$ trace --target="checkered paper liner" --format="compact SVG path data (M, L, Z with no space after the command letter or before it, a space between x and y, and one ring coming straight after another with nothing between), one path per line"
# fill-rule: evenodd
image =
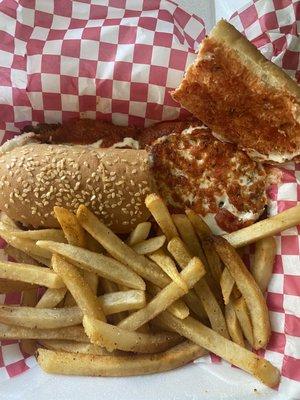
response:
M29 123L65 121L73 117L84 117L102 119L123 125L131 124L143 126L162 120L184 117L187 113L171 99L169 91L178 85L185 69L195 58L195 52L205 35L205 25L199 17L187 13L172 2L163 0L140 1L112 0L99 4L97 0L60 2L37 0L4 0L0 5L0 103L0 138L3 142L18 133L20 128ZM269 345L260 354L275 364L282 372L282 382L280 388L289 398L300 395L300 323L300 285L299 228L294 227L277 236L277 253L273 276L267 294L273 332ZM300 2L289 0L257 0L232 15L231 22L259 48L265 56L284 68L290 74L300 81L300 65L298 28L300 19ZM269 213L273 215L296 204L300 199L300 166L292 163L283 168L283 185L270 189L270 202ZM2 341L0 349L0 382L17 375L34 365L34 359L22 353L17 343L13 341ZM0 301L10 304L20 304L20 293L0 296ZM212 356L201 360L201 362L221 362Z

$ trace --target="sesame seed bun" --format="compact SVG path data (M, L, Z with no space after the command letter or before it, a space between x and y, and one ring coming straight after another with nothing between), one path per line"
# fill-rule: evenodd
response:
M139 223L148 219L149 215L144 203L145 196L152 190L152 183L149 169L147 152L143 150L121 149L99 149L88 146L53 145L37 143L32 143L12 149L0 156L0 209L6 213L14 220L31 227L59 227L58 223L53 214L54 205L62 206L75 212L80 204L84 204L98 216L116 233L128 233Z

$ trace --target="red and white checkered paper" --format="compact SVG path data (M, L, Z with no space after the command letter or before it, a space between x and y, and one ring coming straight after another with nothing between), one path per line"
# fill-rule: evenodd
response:
M169 91L177 86L187 65L193 61L199 44L205 35L205 25L199 17L187 13L171 1L163 0L140 1L121 0L95 1L69 1L19 0L3 0L0 6L0 125L3 141L16 134L24 125L34 122L60 122L75 117L84 117L102 119L123 125L132 124L142 126L163 120L183 117L187 113L171 99ZM280 369L283 377L280 388L290 399L289 394L300 396L300 322L300 284L299 227L294 227L277 236L277 254L274 272L267 294L273 333L267 348L260 353ZM238 11L231 17L231 22L259 48L265 56L284 68L288 73L300 81L300 47L298 31L300 20L300 2L289 0L258 0ZM274 214L295 205L300 199L300 166L292 163L284 167L283 184L270 190L270 202L269 213ZM17 343L2 341L0 349L0 382L21 373L34 364L34 360L22 354ZM20 293L0 297L0 301L12 304L20 303Z

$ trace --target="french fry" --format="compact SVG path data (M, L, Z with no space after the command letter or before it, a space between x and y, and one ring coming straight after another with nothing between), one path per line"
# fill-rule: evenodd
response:
M187 341L161 353L146 355L141 354L137 355L121 356L100 356L84 354L79 354L75 357L70 353L53 351L44 349L38 349L37 356L37 360L42 369L46 372L57 374L70 375L99 376L131 376L157 373L171 370L182 366L206 354L204 349Z
M234 342L242 347L245 347L245 344L243 335L241 327L235 311L233 306L231 302L229 302L225 307L225 317L229 334L233 342Z
M0 228L2 228L8 230L16 231L17 230L21 230L19 226L6 214L4 212L0 212Z
M241 328L245 337L251 346L255 345L254 344L253 330L250 317L248 308L246 303L243 297L240 297L240 298L233 301L233 306L237 317L240 323Z
M13 232L7 231L0 229L0 236L10 245L24 252L30 256L36 259L36 257L40 257L43 259L50 259L52 254L48 251L44 249L39 248L33 240L21 238L18 237L13 235Z
M145 288L145 283L134 271L130 270L127 266L112 258L104 255L95 253L79 247L50 241L38 241L37 245L54 253L59 254L80 268L97 273L99 275L112 281L126 285L127 287L144 290Z
M128 266L140 276L145 279L161 287L166 286L170 280L157 265L149 260L144 255L139 255L125 243L107 227L92 213L84 206L82 205L78 208L77 215L80 224L103 246L110 255L120 262Z
M255 245L255 251L254 260L250 267L250 270L255 280L263 293L265 292L268 286L272 274L276 252L276 242L274 237L267 237L258 241Z
M206 237L211 235L211 231L210 229L203 219L192 210L190 209L186 209L186 211L185 211L187 216L194 228L199 238L202 239Z
M23 306L35 306L37 301L37 289L34 288L29 291L26 291L22 293L22 297L21 304ZM20 348L22 352L29 355L33 355L35 352L37 347L36 345L36 341L32 339L24 339L20 341Z
M206 312L201 301L197 295L196 294L194 290L190 290L183 298L184 301L193 313L203 322L208 320L208 317ZM169 307L168 311L171 312ZM177 316L174 314L173 314L173 315Z
M0 340L12 340L43 339L68 340L72 341L89 343L88 337L86 335L82 326L72 326L64 328L56 329L34 329L17 326L13 326L2 324L0 322Z
M231 294L234 286L235 285L235 281L234 280L230 274L229 270L225 267L222 273L221 279L220 280L220 284L222 292L224 303L226 305L229 303Z
M130 311L137 310L142 308L146 306L146 301L145 292L140 290L130 290L126 291L121 291L112 293L108 293L98 297L105 315L110 315L118 313L125 311Z
M22 231L24 230L13 231L13 235L19 238L24 239L29 239L34 241L41 240L51 240L64 243L66 242L66 240L62 230L58 229L43 229L41 230L32 230Z
M164 288L148 303L146 307L134 313L117 325L120 327L132 331L137 329L160 313L165 310L176 300L183 296L186 292L174 282L172 282ZM193 287L205 274L205 269L200 259L195 257L194 257L187 266L181 273L181 277L185 280L189 289Z
M63 288L57 289L47 289L36 305L36 308L53 308L57 306L64 298L66 294L68 288L64 287Z
M35 259L31 257L27 254L20 250L15 248L10 245L6 245L4 249L5 254L10 257L14 259L17 263L22 263L34 265L40 265L40 263ZM46 261L49 262L49 260Z
M173 314L177 317L181 319L182 319L186 318L189 314L189 310L186 304L180 299L178 299L168 307L168 311ZM153 284L149 282L147 284L147 290L153 297L160 293L161 289Z
M259 357L255 354L227 339L211 329L191 317L188 317L184 320L180 320L167 312L160 314L157 318L181 335L221 357L228 362L240 368L254 376L266 385L270 387L274 387L278 385L280 378L280 374L277 368L276 368L268 361Z
M104 278L102 278L101 281L101 285L104 292L105 293L110 293L117 292L118 290L118 285L115 283ZM123 313L117 313L112 316L111 315L111 320L112 320L114 324L118 324L119 322L127 317L127 313L125 312L121 312Z
M215 250L213 243L210 238L203 238L201 242L205 255L207 262L207 264L216 283L219 284L222 275L223 269L223 267L220 259L218 255Z
M62 207L54 206L54 214L62 228L65 236L69 244L80 247L86 247L86 240L85 233L74 214L68 210ZM58 241L53 239L52 239L53 241Z
M275 235L291 227L298 225L300 222L300 205L297 205L286 210L276 215L269 218L255 223L247 227L241 229L235 232L225 235L224 238L234 247L241 247L267 237Z
M32 284L34 284L56 289L61 288L65 286L62 280L56 273L51 270L47 268L32 265L10 262L0 262L0 278L4 279L8 279L16 281L26 282Z
M132 246L133 250L140 254L144 255L145 254L150 254L160 249L164 244L167 238L163 235L160 236L158 236L148 239L147 239Z
M72 295L82 312L87 315L106 322L105 316L101 308L101 304L96 296L92 291L89 285L75 267L60 256L56 254L53 254L52 259L52 263L53 269L63 280L66 286Z
M139 223L136 227L130 234L127 240L127 244L130 246L132 246L145 240L146 240L150 232L151 228L151 223L149 222L141 222L143 223Z
M152 193L147 196L145 200L146 207L148 208L154 218L161 229L163 233L166 237L169 242L173 237L178 236L178 233L171 216L165 204L161 198L156 194Z
M3 279L0 279L0 294L5 294L10 293L21 292L31 290L38 287L38 286L33 284L22 282L15 281Z
M182 340L179 335L172 333L160 333L154 334L150 333L131 332L126 330L103 322L85 315L83 319L83 325L86 333L90 339L91 343L104 347L109 351L112 351L117 349L130 352L145 353L156 353L164 351L177 344Z
M183 241L187 247L191 255L199 257L204 264L205 261L205 257L200 243L198 239L192 224L188 218L185 214L173 214L172 217L174 223Z
M81 324L83 315L81 311L78 307L74 307L51 309L41 309L33 307L17 306L12 306L0 305L0 323L9 324L30 328L45 329L54 329Z
M238 288L245 300L248 307L253 328L254 342L254 348L258 349L265 346L268 342L271 332L269 316L266 303L261 291L250 272L248 270L239 256L232 246L223 238L217 235L214 239L216 249L220 257L228 269L231 275L235 281Z
M229 337L228 330L227 332L226 322L219 304L209 286L206 281L206 276L194 285L194 290L201 302L210 322L212 328L225 337ZM180 267L180 268L184 269L192 258L184 244L180 238L173 238L168 245L168 249L175 259Z
M112 355L112 353L107 351L105 348L89 343L83 343L67 340L63 340L43 339L39 341L39 345L40 344L48 349L62 351L70 353L78 353L98 355L104 356L107 355Z
M167 255L163 249L160 249L148 255L150 259L156 263L171 279L173 281L177 283L183 290L187 290L187 286L185 281L182 278L176 267L176 265L172 258Z

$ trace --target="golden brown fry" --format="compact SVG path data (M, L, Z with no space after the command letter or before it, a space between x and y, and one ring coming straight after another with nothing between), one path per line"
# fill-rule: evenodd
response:
M36 288L39 286L33 284L22 282L14 281L12 280L0 279L0 294L5 294L10 293L21 292L29 290L33 290L31 289Z
M174 224L175 224L178 231L183 241L187 247L191 255L199 257L205 263L205 257L200 243L198 239L192 224L188 218L185 214L173 214L172 216Z
M217 252L224 263L227 267L237 286L245 300L248 307L253 327L254 343L254 348L258 349L265 346L268 342L271 332L269 316L266 303L261 291L254 279L233 247L222 237L214 237L214 240Z
M70 354L65 352L59 352L43 349L38 349L37 360L42 369L46 372L57 374L72 375L99 376L131 376L157 373L171 370L182 366L202 356L206 353L202 348L187 341L161 353L148 355L110 356L101 356L82 354L77 354L75 358L74 354Z
M227 332L226 322L219 304L215 297L206 280L206 276L194 285L194 290L201 302L211 324L212 328L225 337L229 337L228 330ZM181 239L177 238L173 238L168 245L168 249L175 259L180 267L183 269L187 266L188 262L191 260L191 256L185 246Z
M65 340L41 339L43 340L39 340L39 344L40 344L48 349L62 351L70 353L76 353L91 354L104 356L107 355L113 355L104 348L90 343L82 343L73 341Z
M164 244L167 238L163 235L159 236L158 236L148 239L147 239L132 246L133 250L135 251L139 254L150 254L160 249Z
M166 237L169 242L173 237L178 236L178 233L171 216L165 204L161 198L157 194L153 193L147 196L145 200L146 207L148 208L154 218L161 229L163 233Z
M36 305L36 308L53 308L57 306L64 298L66 294L68 288L64 287L63 288L57 289L47 289Z
M36 257L40 257L43 259L50 259L52 254L48 251L44 249L39 248L33 240L20 238L16 236L13 235L13 232L0 229L0 236L10 245L24 252L30 256L36 259Z
M83 342L87 343L90 341L86 335L82 326L73 326L64 328L54 329L34 329L16 326L11 326L0 323L0 339L3 340L33 339L47 339L70 340L78 342Z
M187 216L194 228L197 234L200 239L204 238L212 234L210 229L203 219L192 210L190 209L186 209L186 211L185 211Z
M80 247L86 247L86 240L85 233L74 214L68 210L62 207L55 206L54 209L55 216L62 228L65 236L69 244ZM53 241L58 241L53 239L52 239Z
M118 283L120 283L132 288L144 290L145 288L145 282L136 273L118 261L110 257L100 254L95 253L85 249L67 244L48 241L38 241L36 245L45 248L54 253L58 253L80 268L94 272L103 277Z
M226 305L229 303L231 294L234 286L235 285L235 281L234 280L230 274L229 270L225 267L222 274L220 281L220 284L224 301L225 306Z
M157 318L181 335L221 357L225 360L251 374L261 381L266 385L270 387L274 387L278 385L280 378L280 374L277 368L276 368L268 361L259 357L253 353L241 347L235 343L225 338L216 332L191 317L188 317L184 320L180 320L167 312L160 314Z
M106 293L110 293L117 292L118 290L118 285L115 283L104 278L102 278L101 281L101 286L105 294ZM119 323L119 322L127 317L127 313L125 312L121 312L123 313L117 313L112 316L111 315L111 320L115 325Z
M222 275L223 269L223 267L220 259L214 247L213 243L210 238L203 238L201 242L205 255L207 262L208 267L216 283L219 284Z
M297 205L286 210L276 215L269 218L255 223L249 226L232 233L225 235L224 238L234 247L241 247L248 244L253 243L263 238L267 237L272 236L289 228L298 225L300 222L300 205Z
M276 242L274 237L267 237L258 241L255 246L255 253L254 260L251 266L250 265L250 270L255 280L263 293L265 292L268 286L272 274L276 252Z
M251 346L255 345L254 344L253 330L251 321L248 308L246 303L243 297L240 297L240 298L233 301L232 303L237 317L240 323L241 328L245 337Z
M22 297L21 304L23 306L28 306L33 307L36 305L37 299L37 290L38 289L34 288L29 291L26 291L22 293ZM32 355L35 353L37 347L36 345L36 341L32 339L24 339L20 341L20 348L25 354Z
M78 271L77 268L57 254L52 255L52 261L53 269L63 280L66 286L72 295L82 312L87 315L103 321L107 321L101 307L101 305L98 299L91 289L89 285Z
M163 249L159 249L151 254L149 254L149 258L153 261L170 277L172 281L176 282L183 290L187 290L187 286L185 281L182 278L176 267L176 265L172 258L167 255Z
M4 251L7 256L11 257L18 263L22 263L34 265L40 265L40 263L35 259L31 257L22 251L13 247L9 245L7 245L4 249ZM49 262L49 260L46 261Z
M40 230L29 230L25 231L21 230L17 231L13 231L13 235L19 238L25 239L29 239L34 241L41 240L51 240L65 243L66 241L65 237L61 229L42 229Z
M38 285L45 286L51 288L61 288L65 286L62 280L56 273L51 270L47 268L32 265L10 262L0 262L0 278L30 283Z
M140 290L130 290L126 291L121 291L112 293L108 293L98 297L105 315L110 315L118 313L125 311L130 311L137 310L142 308L146 306L146 301L145 292Z
M124 329L130 330L132 331L137 329L160 313L165 310L176 300L183 296L186 292L174 282L172 282L160 291L147 305L144 309L142 309L131 315L121 322L118 326ZM200 259L195 256L181 273L181 277L185 280L189 289L193 287L205 274L205 269Z
M111 325L85 315L83 319L83 324L86 333L90 339L91 343L104 347L109 351L112 351L117 349L130 352L145 353L156 353L164 351L177 344L181 341L179 335L172 333L164 333L164 332L155 334L149 333L131 332L121 328Z
M83 205L78 208L77 217L80 223L106 250L110 255L120 262L128 266L140 276L145 279L161 287L165 286L169 283L169 279L158 266L149 260L144 255L139 255L125 243L107 227L92 213Z
M241 327L235 311L233 306L231 302L229 302L225 307L225 317L227 325L228 330L232 341L236 343L242 347L245 347L245 344L243 335Z
M145 240L146 240L150 232L151 228L151 223L149 222L141 222L143 223L139 223L136 227L130 234L127 240L127 244L130 246L132 246Z

